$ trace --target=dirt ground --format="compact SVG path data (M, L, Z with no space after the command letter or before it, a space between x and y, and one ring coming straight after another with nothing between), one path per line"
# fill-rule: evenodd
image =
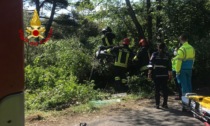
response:
M136 101L132 100L126 101L127 102L123 101L122 102L113 104L102 108L98 111L91 113L77 114L67 113L61 116L52 117L49 117L42 119L42 117L36 116L30 117L30 116L26 118L26 126L80 126L80 123L84 123L88 124L85 126L155 126L153 125L162 126L204 126L203 122L197 119L192 116L192 113L188 112L182 112L180 102L176 100L174 100L174 96L170 96L168 105L169 107L168 109L164 109L162 108L158 109L154 108L154 99L140 99Z

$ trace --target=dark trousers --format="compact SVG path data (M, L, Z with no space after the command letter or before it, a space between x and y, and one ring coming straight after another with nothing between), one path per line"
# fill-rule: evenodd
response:
M163 105L167 105L168 97L168 88L167 84L168 78L164 77L158 77L160 78L156 78L154 79L155 87L155 97L156 105L159 105L160 103L160 92L162 89L163 97Z
M176 76L176 72L175 71L171 72L173 73L173 76L176 87L176 90L178 93L180 99L182 95L181 87L181 84L178 83Z
M115 76L114 79L115 77L115 83L114 87L115 91L120 93L123 92L127 92L128 91L128 87L126 82L123 81L126 80L127 81L126 75L127 71L127 68L115 66L114 68L115 70L114 69L115 73L114 72Z

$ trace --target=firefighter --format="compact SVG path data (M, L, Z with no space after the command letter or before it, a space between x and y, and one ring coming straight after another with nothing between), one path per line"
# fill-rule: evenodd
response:
M182 89L182 93L183 97L186 93L188 93L192 92L191 78L192 74L192 70L194 62L195 56L195 51L193 47L188 43L188 35L185 33L179 37L180 42L182 45L178 50L177 56L176 71L176 76L179 83L180 81Z
M115 38L116 37L114 33L112 33L112 29L109 27L105 27L107 28L102 29L102 35L103 33L102 38L102 45L100 45L98 51L96 51L96 55L95 55L98 60L99 58L99 62L103 64L105 59L106 61L109 57L110 59L110 55L107 55L105 50L109 49L107 48L112 48L113 46L113 41Z
M127 83L126 74L128 70L129 63L130 63L134 55L132 51L129 47L130 41L128 38L124 38L123 41L122 46L116 46L107 50L107 53L110 53L114 55L115 56L114 67L115 71L114 73L115 77L114 78L115 82L115 86L114 87L116 92L120 92L119 93L128 91L128 86L125 84Z
M165 52L166 47L164 43L159 43L157 47L158 51L153 53L150 59L149 64L148 78L151 79L153 79L155 84L155 96L156 108L159 109L160 99L160 89L162 89L163 95L163 102L162 107L164 108L168 108L167 102L168 100L168 88L167 83L168 79L171 79L172 75L172 70L171 59L168 53Z
M147 75L148 69L148 67L147 66L149 61L150 55L147 41L144 39L140 39L139 44L140 47L138 51L137 52L137 53L133 59L133 60L140 71L141 74L146 75Z
M113 47L113 41L115 38L116 37L114 33L112 33L112 29L109 27L107 27L103 29L102 32L103 33L102 40L102 46L106 49L112 47Z

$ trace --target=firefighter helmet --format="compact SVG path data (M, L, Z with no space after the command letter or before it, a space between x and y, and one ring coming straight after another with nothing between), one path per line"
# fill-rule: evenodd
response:
M140 39L139 44L141 46L146 46L147 44L148 43L144 40L146 39Z
M108 32L112 32L112 30L108 25L106 28L107 33Z
M130 44L130 40L128 38L124 38L123 41L123 45L129 45Z
M112 32L112 29L111 28L107 26L107 27L102 29L102 33L105 34L108 32Z

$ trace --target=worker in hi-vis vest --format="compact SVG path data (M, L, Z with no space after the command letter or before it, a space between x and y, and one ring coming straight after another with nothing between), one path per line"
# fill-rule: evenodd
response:
M175 47L173 51L173 54L174 58L173 56L171 63L172 61L172 73L173 77L176 87L176 91L178 92L178 96L175 97L175 100L181 100L182 93L181 90L181 85L182 84L178 83L176 76L176 70L177 56L176 58L177 54L178 48Z
M131 62L134 55L132 51L129 47L130 41L128 38L124 38L123 41L122 46L116 46L107 50L107 53L110 53L114 55L115 57L114 67L115 71L114 69L115 78L114 76L115 81L115 85L114 87L116 92L126 92L128 90L128 86L125 84L127 83L126 74L128 70L129 63Z
M188 35L184 33L179 38L182 45L178 50L177 57L176 55L177 60L176 65L176 75L178 83L181 83L182 90L182 94L183 96L187 93L193 92L192 91L192 86L191 82L192 70L195 58L195 51L193 47L188 43Z

